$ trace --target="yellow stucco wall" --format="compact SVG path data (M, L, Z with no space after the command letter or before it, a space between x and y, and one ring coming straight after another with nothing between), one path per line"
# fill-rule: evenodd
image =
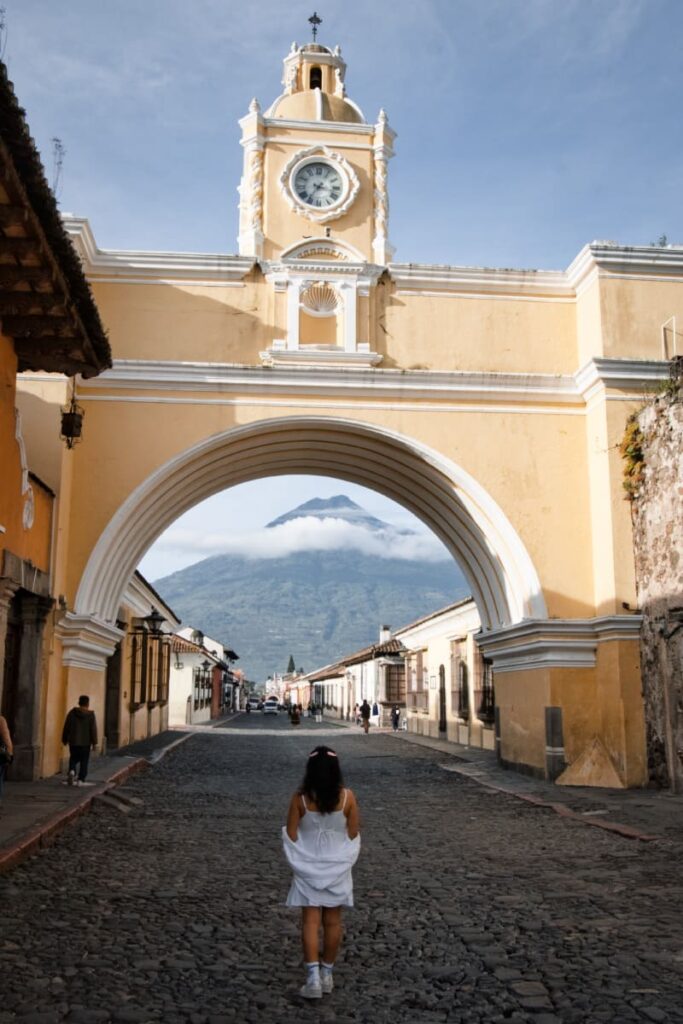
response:
M5 528L0 534L0 551L6 549L22 560L28 561L44 572L49 572L53 497L36 479L31 478L27 481L32 490L34 510L32 525L24 525L23 516L28 493L24 493L22 482L23 473L19 444L16 435L16 384L17 362L12 341L0 334L0 465L2 469L2 484L0 488L0 525Z

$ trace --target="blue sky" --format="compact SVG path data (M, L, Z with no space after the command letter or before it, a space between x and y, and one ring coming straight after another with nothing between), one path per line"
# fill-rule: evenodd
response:
M372 120L383 105L398 136L390 173L391 207L390 233L399 261L562 269L592 239L611 239L623 244L649 244L665 233L673 243L683 243L683 118L680 111L683 92L683 0L410 0L329 0L317 9L324 19L319 41L341 45L347 64L347 91ZM100 247L234 253L237 233L237 187L241 171L238 121L255 94L265 108L279 93L283 59L292 40L307 41L312 3L261 0L258 4L220 0L0 0L7 17L6 63L51 176L51 138L59 136L66 150L59 199L62 210L89 217ZM406 527L408 515L375 494L330 480L282 478L245 485L189 512L147 556L141 568L153 579L206 554L206 536L247 531L311 497L345 492L384 520Z
M612 239L625 244L647 244L663 234L683 244L683 121L681 117L683 2L676 0L381 0L331 0L321 7L323 43L340 43L347 61L348 92L372 119L384 105L399 136L391 171L391 232L398 260L476 265L564 268L591 239ZM60 200L62 209L89 217L102 247L232 252L237 245L236 190L242 165L237 122L254 94L267 106L280 91L281 62L292 40L306 41L311 3L262 1L255 5L225 0L3 0L9 24L5 59L48 167L52 136L60 136L66 149Z

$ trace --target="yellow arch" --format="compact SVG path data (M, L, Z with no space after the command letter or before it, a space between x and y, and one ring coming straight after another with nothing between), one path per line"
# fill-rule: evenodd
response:
M74 612L113 622L125 588L136 566L156 538L190 507L230 486L268 476L298 473L331 476L367 486L400 503L421 519L444 543L463 569L478 607L484 629L493 629L529 618L547 619L547 611L538 576L524 545L499 506L470 475L435 451L396 432L351 420L316 417L273 418L216 434L168 461L133 492L117 511L94 547L78 587Z

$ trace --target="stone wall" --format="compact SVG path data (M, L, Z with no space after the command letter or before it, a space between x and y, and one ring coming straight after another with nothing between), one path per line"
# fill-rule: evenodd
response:
M649 771L651 780L683 792L683 358L672 362L671 385L638 414L640 452L642 461L632 503L638 602L643 615L641 642L641 660L647 731Z

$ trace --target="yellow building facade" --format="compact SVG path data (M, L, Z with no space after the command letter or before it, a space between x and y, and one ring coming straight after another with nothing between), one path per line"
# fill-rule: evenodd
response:
M110 336L114 368L79 385L77 399L86 411L84 440L73 453L70 504L63 521L63 609L55 633L53 668L69 702L83 690L103 709L107 662L121 636L116 616L127 586L144 552L181 513L212 494L243 481L286 473L324 474L370 486L413 511L445 542L468 579L482 626L478 648L493 668L502 761L553 779L567 766L582 765L597 736L607 763L594 765L589 782L617 776L624 786L647 782L630 515L622 494L618 445L627 416L667 372L660 327L673 316L683 318L683 252L665 249L588 244L565 271L514 271L395 262L389 236L389 167L395 139L384 111L370 122L346 94L346 69L340 50L311 44L293 48L284 61L283 92L265 112L254 99L241 123L244 167L240 188L239 254L232 256L102 250L84 219L66 220ZM25 388L58 388L36 374Z

